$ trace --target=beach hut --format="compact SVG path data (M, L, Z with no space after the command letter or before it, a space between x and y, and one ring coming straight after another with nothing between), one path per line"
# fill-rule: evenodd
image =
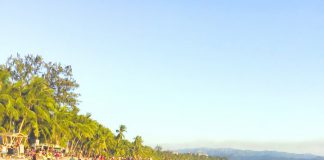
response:
M26 141L28 136L21 133L0 133L0 136L2 141L2 145L3 145L7 147L12 147L16 149L17 152L18 150L18 155L23 154L24 152L24 145L23 145Z

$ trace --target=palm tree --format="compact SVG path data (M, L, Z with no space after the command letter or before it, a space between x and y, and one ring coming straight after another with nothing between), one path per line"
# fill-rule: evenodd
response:
M141 156L143 151L142 150L142 145L143 141L141 136L136 136L134 139L133 145L134 147L133 152L133 156L136 158L134 159L139 159Z
M15 102L13 97L12 96L12 83L9 82L9 78L10 76L8 72L3 70L0 70L0 114L4 116L2 116L0 117L1 127L0 125L0 130L3 132L13 132L14 128L13 123L14 125L14 121L18 120L19 116L19 111L13 106L15 106Z
M116 137L117 143L116 141L115 153L116 155L120 155L121 151L119 149L121 145L121 143L123 139L125 136L124 137L124 132L126 132L126 128L127 129L125 125L120 125L118 130L116 130L116 133L118 133Z
M126 132L126 126L124 125L120 125L119 129L115 131L118 133L116 137L117 141L118 144L124 137L124 132Z
M70 132L72 133L73 140L72 138L71 143L70 149L73 153L75 151L78 149L82 149L82 145L94 136L99 126L98 126L97 122L93 120L90 118L91 114L88 114L84 115L75 115L74 119L74 123L72 128L70 128Z
M48 126L51 120L51 112L55 112L55 102L53 98L53 89L49 88L47 83L44 79L37 77L33 77L30 84L23 84L20 80L19 86L15 87L19 92L15 98L17 99L17 103L16 107L20 110L20 119L17 124L19 124L18 133L24 132L28 134L32 133L37 139L40 135L40 131L45 137L45 133L49 134Z
M72 132L70 132L70 127L71 129L74 125L73 118L74 117L72 112L69 111L68 107L64 107L57 108L56 112L52 112L51 115L52 119L51 122L48 127L50 128L50 135L49 133L50 138L50 142L53 144L62 146L66 145L68 141L72 136Z
M155 151L160 152L162 151L162 146L158 145L155 147Z
M97 124L98 128L97 129L96 134L86 143L88 151L89 149L93 149L92 151L96 154L103 154L107 155L110 153L109 150L110 149L111 149L110 145L114 143L111 141L115 139L112 138L114 138L112 132L107 128L106 128L102 125L98 123Z

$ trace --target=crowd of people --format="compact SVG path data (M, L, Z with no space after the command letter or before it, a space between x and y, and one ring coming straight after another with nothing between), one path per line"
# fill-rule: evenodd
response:
M10 158L14 155L15 151L14 147L12 146L8 146L10 147L2 145L0 146L1 150L1 158Z
M66 154L66 152L63 148L63 150L57 150L51 147L45 148L36 148L38 149L30 148L25 148L25 151L23 155L18 155L17 150L18 149L11 146L6 146L2 145L0 146L1 154L0 159L4 159L9 160L14 159L18 159L39 160L135 160L135 158L131 157L115 157L113 156L109 157L101 155L97 155L85 156L81 153L73 154ZM137 158L136 160L152 160L152 158L145 159L141 158Z

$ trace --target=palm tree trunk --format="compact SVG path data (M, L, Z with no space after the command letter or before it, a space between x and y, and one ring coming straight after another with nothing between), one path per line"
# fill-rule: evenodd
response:
M76 144L75 144L73 149L72 147L73 150L71 151L75 152L75 150L80 140L77 140Z
M8 131L10 132L11 128L12 118L10 117L9 123L9 127Z
M21 133L22 128L25 120L25 119L24 117L21 123L19 128L18 133Z
M73 147L75 143L76 138L74 138L71 143L70 149L68 150L73 151Z

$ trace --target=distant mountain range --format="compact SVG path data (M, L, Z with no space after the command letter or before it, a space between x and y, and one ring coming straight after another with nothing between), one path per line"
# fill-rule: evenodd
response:
M184 153L196 153L207 154L210 156L217 156L226 157L230 160L324 160L324 157L310 154L298 154L282 152L272 151L262 151L242 150L225 148L221 149L203 148L194 148L190 149L183 149L177 150L177 152Z

